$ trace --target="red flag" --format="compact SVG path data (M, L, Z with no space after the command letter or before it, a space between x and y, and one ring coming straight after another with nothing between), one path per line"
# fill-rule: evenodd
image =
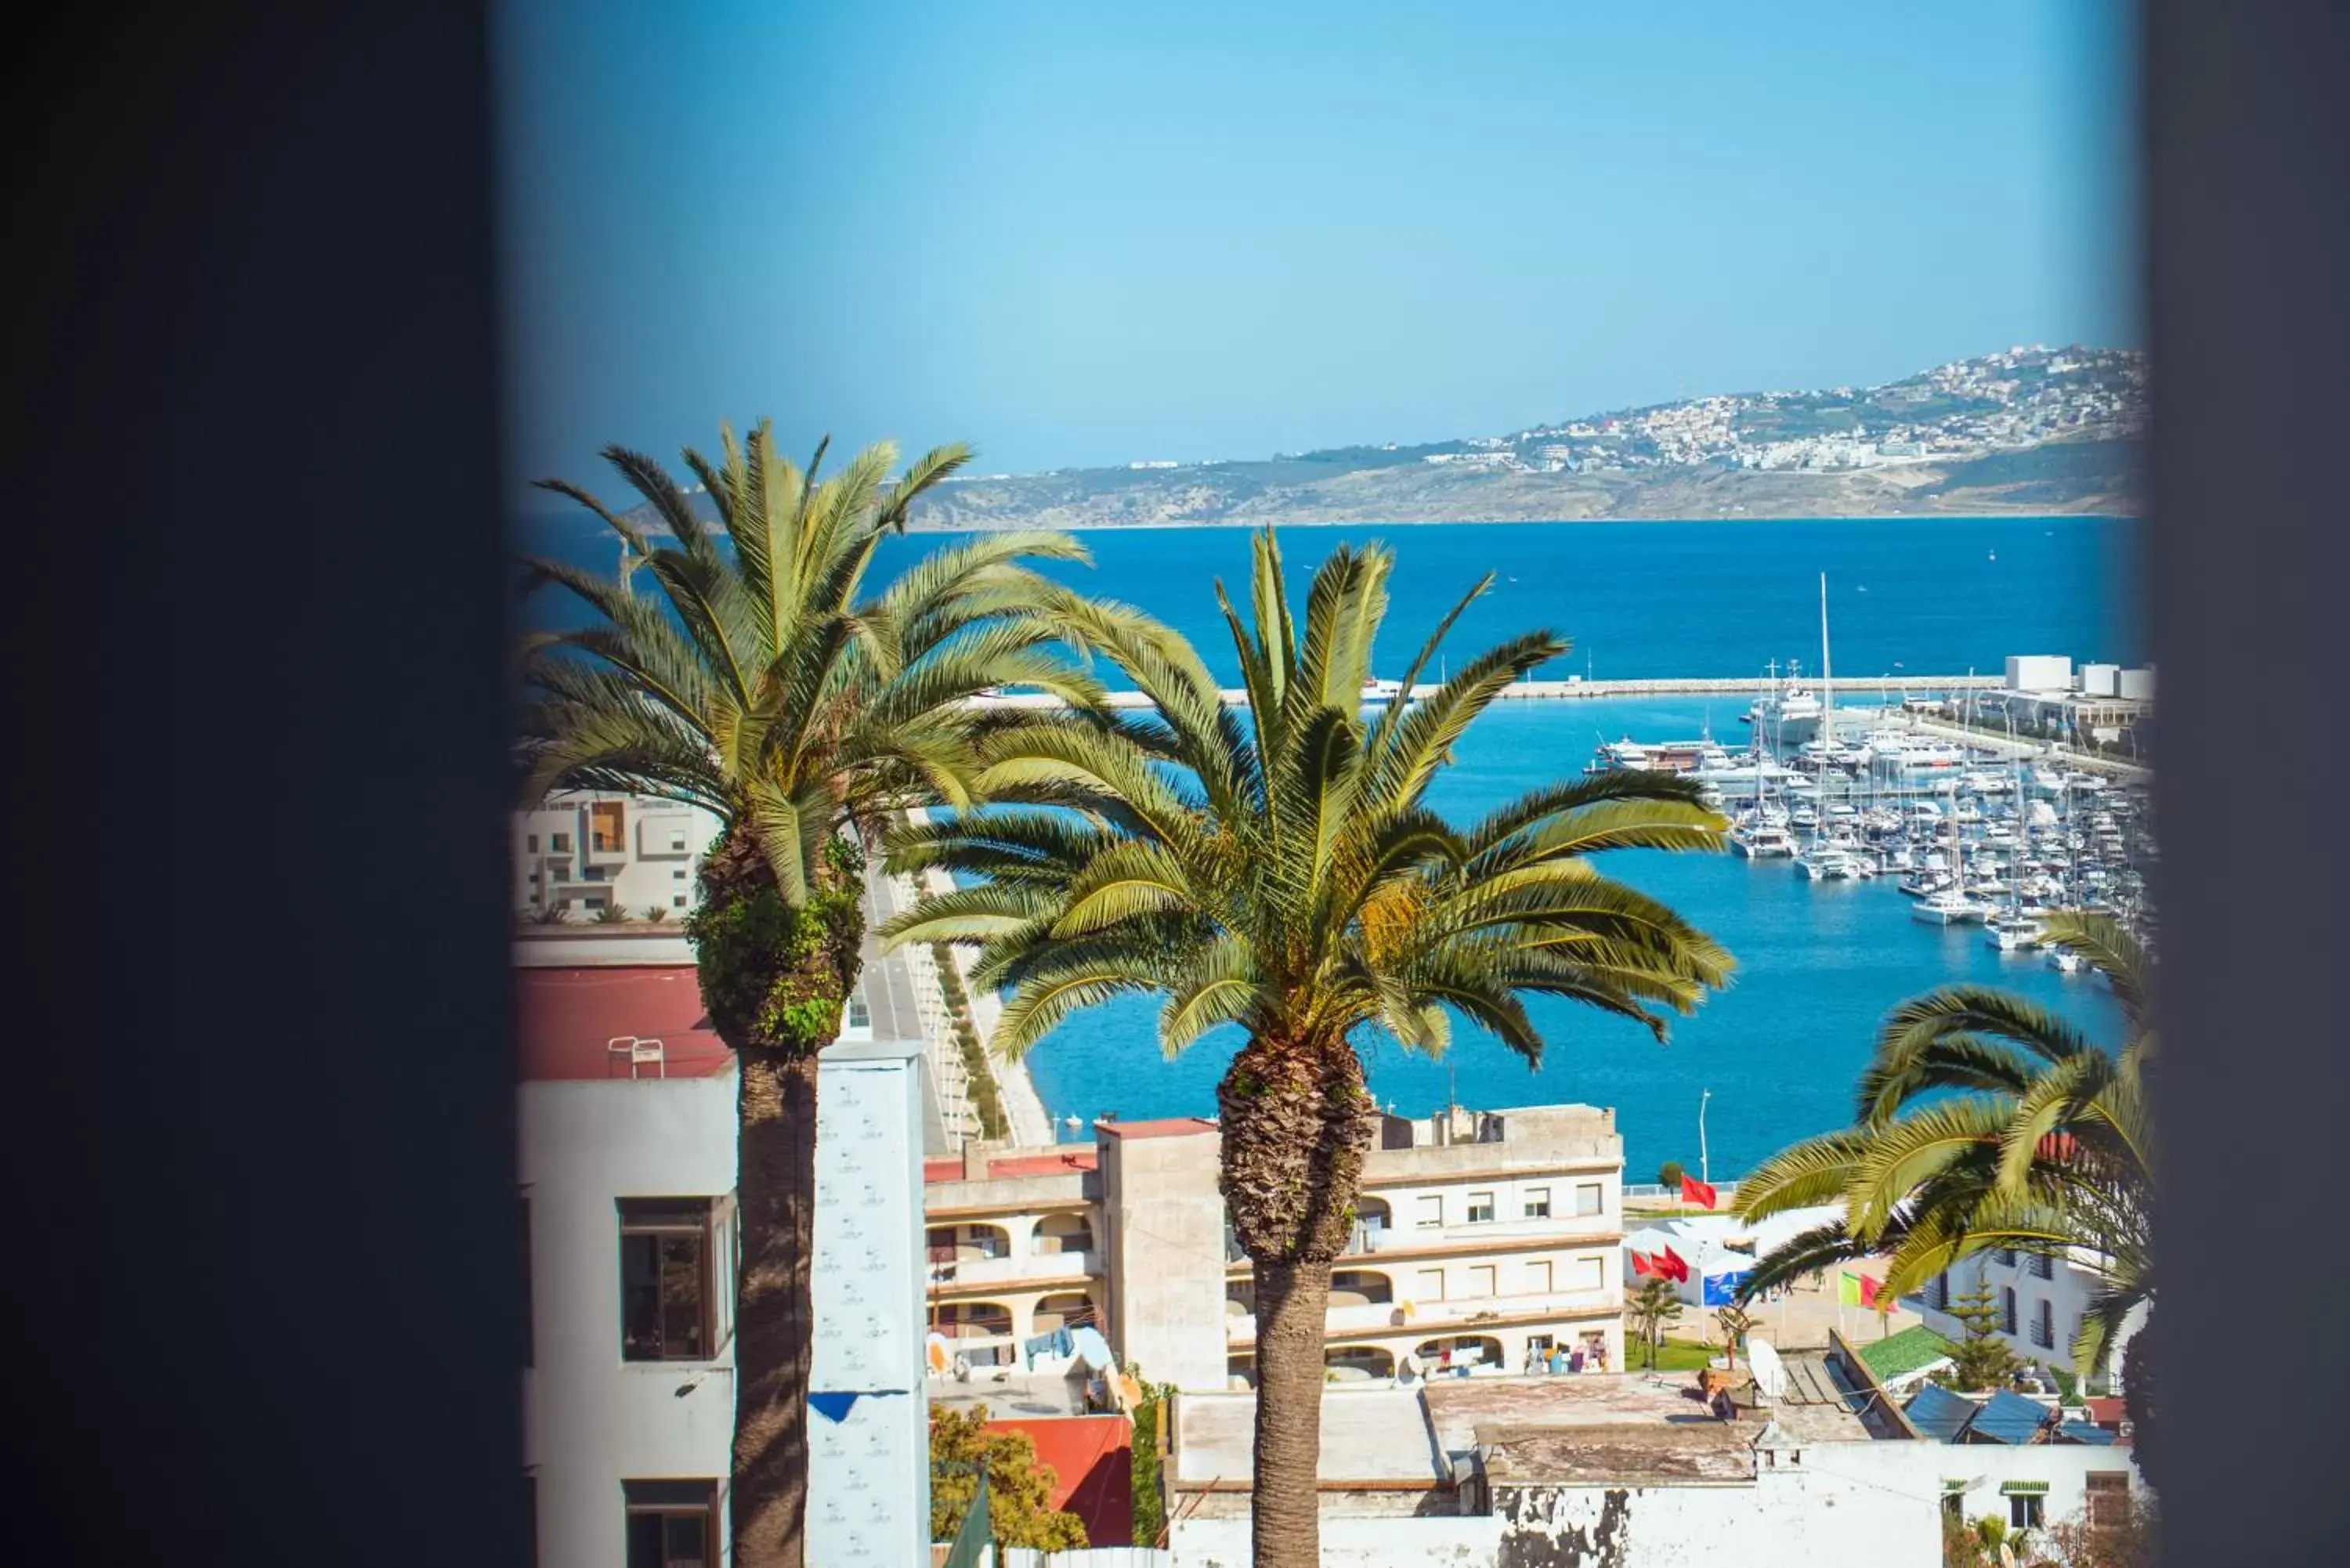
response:
M1662 1272L1678 1282L1686 1282L1690 1277L1689 1265L1668 1244L1661 1256Z
M1660 1272L1649 1256L1636 1250L1630 1253L1632 1264L1636 1276L1645 1276Z
M1711 1184L1695 1179L1684 1174L1681 1179L1681 1198L1684 1202L1697 1203L1709 1210L1715 1209L1717 1200L1717 1190Z
M1864 1274L1860 1280L1861 1304L1865 1307L1873 1308L1877 1304L1877 1298L1879 1292L1879 1282Z

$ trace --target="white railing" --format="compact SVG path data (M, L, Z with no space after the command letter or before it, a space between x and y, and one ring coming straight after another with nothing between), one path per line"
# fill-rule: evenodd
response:
M1678 1197L1680 1189L1652 1183L1624 1183L1621 1189L1624 1198L1648 1198ZM1739 1183L1733 1179L1713 1183L1719 1199L1726 1199L1736 1191Z
M1359 1256L1435 1246L1454 1246L1469 1243L1506 1243L1531 1241L1554 1241L1569 1245L1614 1237L1621 1232L1623 1220L1620 1215L1604 1213L1558 1218L1395 1228L1365 1228L1347 1255Z
M951 1264L936 1264L941 1282L951 1282L958 1286L991 1284L1013 1281L1082 1281L1096 1272L1097 1255L1090 1251L1076 1251L1057 1253L1030 1253L993 1258L959 1259Z

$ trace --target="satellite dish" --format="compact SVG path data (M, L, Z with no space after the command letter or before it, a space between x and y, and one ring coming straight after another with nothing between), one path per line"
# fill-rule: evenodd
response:
M1756 1389L1766 1398L1777 1399L1784 1395L1788 1381L1785 1365L1773 1346L1765 1340L1750 1337L1747 1345L1747 1355Z

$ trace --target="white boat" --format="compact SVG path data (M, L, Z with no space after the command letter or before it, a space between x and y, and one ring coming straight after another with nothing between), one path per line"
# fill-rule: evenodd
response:
M1985 923L1985 939L1988 945L2001 951L2025 950L2036 946L2043 931L2039 922L2022 914L2011 912L1996 916Z
M2051 950L2051 960L2056 969L2062 972L2069 974L2078 972L2085 967L2085 961L2080 954L2069 949L2059 947Z
M1912 904L1912 918L1920 921L1943 925L1975 922L1985 919L1990 911L1982 905L1954 890L1945 890L1928 895Z
M1793 857L1797 851L1793 834L1783 826L1768 819L1741 824L1731 829L1729 837L1734 851L1747 857L1756 859Z
M1867 874L1858 857L1846 851L1831 847L1816 847L1796 857L1796 866L1806 878L1812 881L1860 879Z

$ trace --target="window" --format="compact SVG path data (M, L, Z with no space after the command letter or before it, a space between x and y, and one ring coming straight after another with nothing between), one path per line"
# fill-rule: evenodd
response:
M628 1480L622 1482L626 1514L626 1568L718 1568L717 1482L713 1480Z
M1419 1270L1415 1276L1415 1295L1419 1302L1439 1302L1444 1300L1444 1272L1441 1269Z
M1527 1293L1547 1293L1554 1289L1554 1266L1548 1260L1529 1262L1524 1265L1525 1290Z
M1575 1212L1577 1217L1597 1216L1603 1212L1602 1186L1597 1183L1583 1183L1576 1186L1575 1192Z
M688 902L687 895L678 894L672 897L672 908L682 909L686 907Z
M2017 1260L2017 1253L2013 1249L2006 1248L1993 1249L1993 1259L2003 1267L2013 1267Z
M683 829L673 829L670 836L670 847L672 852L684 852L687 848L687 835Z
M549 865L548 875L550 880L558 883L568 881L570 877L570 869L568 861L551 861Z
M624 1361L708 1360L729 1335L738 1245L733 1199L619 1199Z
M2036 1302L2031 1334L2032 1344L2043 1349L2053 1349L2054 1344L2053 1309L2053 1302L2044 1298Z
M1606 1287L1606 1267L1604 1258L1597 1256L1586 1256L1575 1259L1570 1282L1572 1288L1580 1291L1599 1291Z
M607 878L607 868L600 866L589 866L583 870L583 879L589 882L604 882Z
M538 853L539 840L537 834L526 835L526 853L533 854Z
M550 835L550 852L559 854L568 854L571 849L571 836L563 832Z
M1548 1219L1551 1213L1551 1202L1550 1189L1545 1187L1525 1189L1523 1199L1523 1217L1528 1219Z
M608 898L601 894L584 898L582 906L588 910L598 910L607 908L609 902Z
M1489 1223L1494 1220L1494 1197L1491 1191L1480 1192L1472 1191L1468 1196L1467 1221L1471 1224Z
M624 852L624 806L621 802L593 803L589 808L589 825L592 847L596 853L612 854Z
M2010 1494L2011 1527L2016 1530L2039 1530L2043 1524L2044 1510L2044 1496L2038 1492L2017 1492Z
M2093 1529L2127 1524L2130 1516L2129 1483L2126 1472L2092 1472L2086 1475L2086 1521Z
M2053 1279L2053 1259L2047 1255L2035 1253L2028 1258L2028 1270L2032 1277L2044 1281Z
M672 879L678 881L682 881L686 879L688 873L682 869L677 869L672 871Z
M2013 1287L2002 1287L2001 1294L2001 1313L2002 1333L2012 1335L2018 1331L2017 1294Z
M1949 1282L1946 1274L1939 1274L1927 1283L1926 1300L1930 1306L1937 1310L1947 1310L1950 1298Z
M1496 1265L1471 1265L1468 1271L1469 1276L1467 1293L1471 1298L1488 1298L1498 1294Z
M1428 1195L1417 1199L1415 1225L1421 1229L1440 1228L1442 1224L1442 1199L1440 1195Z

